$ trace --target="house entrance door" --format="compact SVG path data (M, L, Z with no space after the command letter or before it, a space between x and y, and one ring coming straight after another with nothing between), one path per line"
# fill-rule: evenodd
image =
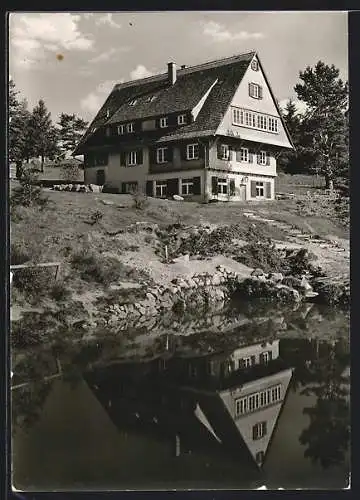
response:
M101 169L102 170L97 170L96 175L96 184L101 186L105 184L105 171Z
M240 191L239 194L241 201L245 201L246 199L246 185L244 184L242 184L238 187L240 187Z

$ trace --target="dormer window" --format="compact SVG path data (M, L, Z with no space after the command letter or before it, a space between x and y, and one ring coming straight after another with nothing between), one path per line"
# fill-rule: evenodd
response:
M180 114L182 115L178 115L178 125L182 125L186 124L186 115L184 114Z
M119 135L123 135L125 132L125 125L118 125L117 128L117 134Z
M130 101L129 105L131 106L135 106L137 103L137 99L134 99Z
M132 122L128 123L126 128L128 133L133 133L134 131L134 124L135 123Z
M251 69L254 71L258 71L259 69L258 61L255 58L251 63Z
M155 100L157 98L155 97L157 96L153 95L149 97L148 96L147 102L151 102Z
M159 121L160 127L160 128L164 128L168 127L168 119L167 117L164 117L160 118L160 123Z

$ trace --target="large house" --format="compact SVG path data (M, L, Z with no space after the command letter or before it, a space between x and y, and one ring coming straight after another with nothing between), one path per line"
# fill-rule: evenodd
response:
M106 185L125 194L135 189L144 192L149 196L165 198L176 194L193 200L216 199L221 201L234 200L273 199L277 157L285 149L292 149L293 145L263 67L256 51L190 67L182 66L178 69L173 62L168 63L168 72L139 80L116 84L75 150L74 155L84 154L85 164L85 182Z

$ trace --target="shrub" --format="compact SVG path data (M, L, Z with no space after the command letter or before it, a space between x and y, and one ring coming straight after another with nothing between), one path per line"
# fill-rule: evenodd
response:
M29 251L29 249L26 245L24 241L20 241L22 242L17 242L11 243L10 248L10 264L13 265L18 265L23 264L31 259L31 255Z
M15 271L13 279L13 286L31 300L42 298L48 294L54 275L54 270L47 268L38 268L35 267L31 268L20 269Z
M103 284L111 283L124 275L124 267L115 257L107 257L88 250L85 251L74 253L71 259L71 263L72 267L78 270L82 279L89 282L95 282Z
M37 181L37 175L33 168L28 168L23 171L20 180L20 185L15 188L14 189L11 194L10 201L11 208L18 206L27 206L25 207L36 205L43 207L47 204L48 198L44 197L41 187L36 185Z
M61 302L66 300L71 296L71 292L70 290L66 288L65 284L62 282L55 282L55 283L50 290L50 297L57 301Z
M133 202L133 207L138 210L144 210L148 204L147 196L142 193L143 192L137 191L133 191L131 194Z

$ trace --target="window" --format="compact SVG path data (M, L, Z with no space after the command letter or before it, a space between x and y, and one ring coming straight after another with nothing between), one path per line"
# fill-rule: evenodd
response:
M240 366L247 368L245 367L250 367L252 365L251 358L252 357L248 357L246 358L242 358L244 359L240 360L239 365L242 365Z
M125 132L125 125L118 125L117 128L117 134L119 135L123 135Z
M165 181L156 181L155 184L155 190L156 196L161 197L162 197L166 196L167 188L167 182Z
M199 145L197 144L191 144L187 145L187 158L188 160L197 159L199 158Z
M124 182L126 183L122 183L122 193L126 194L127 193L135 193L138 189L138 183L136 182Z
M220 146L220 159L227 160L230 158L230 150L228 145L223 144L221 145Z
M258 71L259 67L258 62L255 58L251 63L251 69L254 71Z
M232 112L233 120L234 125L249 127L258 129L273 133L279 133L278 126L278 118L261 113L253 112L249 110L238 108L233 108Z
M253 436L253 440L258 440L264 437L267 433L267 426L265 421L261 422L260 422L254 425L252 430Z
M148 96L147 102L151 102L155 100L157 98L155 97L157 96L153 95L149 97Z
M266 364L268 363L270 359L270 355L269 352L265 352L260 354L260 363L262 364Z
M168 161L167 152L168 152L168 148L166 147L161 147L163 148L158 148L156 151L156 159L158 164L165 163Z
M255 83L249 83L249 96L257 99L261 99L262 97L262 87L259 85Z
M272 387L265 390L248 395L240 398L235 401L235 410L236 416L240 416L257 410L278 402L281 400L281 384Z
M266 130L267 128L267 117L263 115L257 115L257 127L262 130Z
M134 132L134 124L131 122L127 124L127 132L130 133Z
M104 166L108 164L108 154L106 153L98 153L94 155L94 166Z
M129 105L131 106L135 106L137 102L137 99L134 99L130 101Z
M265 195L264 182L256 182L256 197L264 197Z
M228 191L228 184L227 179L218 178L218 193L226 195Z
M128 155L128 165L131 166L137 165L137 152L135 151L130 151Z
M241 148L240 150L236 152L236 160L239 162L249 162L249 152L248 148Z
M272 132L278 132L278 119L273 117L269 117L268 120L268 130Z
M265 454L264 451L260 451L258 452L257 452L255 456L255 460L258 465L262 465L263 463Z
M182 179L181 182L181 194L184 195L188 195L193 194L193 179Z
M178 125L182 125L186 123L186 115L184 114L180 114L182 115L178 115Z
M268 165L270 160L270 156L268 152L264 151L260 151L257 155L257 163L260 165Z
M108 109L106 109L106 118L109 118L110 116L110 110Z
M160 119L160 128L166 128L168 125L168 119L167 117L163 117L161 118Z

